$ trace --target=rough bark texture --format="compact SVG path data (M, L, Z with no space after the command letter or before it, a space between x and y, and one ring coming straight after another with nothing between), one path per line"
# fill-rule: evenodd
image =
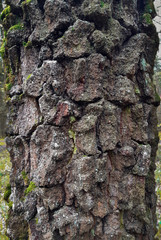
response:
M156 219L155 212L156 202L154 177L155 157L157 146L157 129L156 108L159 102L152 79L154 60L158 45L158 40L155 28L151 20L155 15L152 0L62 0L6 0L11 8L11 12L2 17L7 36L4 57L8 79L11 89L8 88L10 113L8 119L10 124L8 130L7 146L11 156L12 165L11 182L11 194L10 199L13 203L9 213L8 226L7 232L11 239L50 240L154 240Z

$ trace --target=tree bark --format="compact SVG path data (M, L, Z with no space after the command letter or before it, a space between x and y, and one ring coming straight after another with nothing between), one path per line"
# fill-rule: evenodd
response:
M10 153L12 165L11 181L11 194L8 200L13 203L9 213L7 224L7 233L10 239L51 240L141 240L153 240L155 233L156 217L155 213L156 203L154 173L156 152L158 143L156 109L159 104L159 100L152 78L154 61L158 46L158 37L152 21L155 14L152 0L131 1L127 0L28 0L24 1L16 0L7 0L11 10L2 16L4 28L7 32L5 41L4 61L6 65L8 102L10 113L8 119L7 140L7 146Z

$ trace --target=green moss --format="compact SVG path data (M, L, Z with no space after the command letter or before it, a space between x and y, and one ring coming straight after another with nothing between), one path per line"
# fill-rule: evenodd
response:
M100 7L103 8L105 4L102 0L100 2Z
M21 174L24 181L25 185L28 185L29 184L29 180L27 175L25 171L22 171Z
M27 195L31 192L35 190L36 186L34 182L31 181L28 187L25 191L25 193L24 191L25 195Z
M135 88L135 92L136 94L140 94L140 92L139 88Z
M150 13L150 15L153 11L152 6L149 4L148 3L145 7L145 11L146 13Z
M9 202L9 198L11 194L11 185L9 184L7 184L4 194L4 200L8 202Z
M32 0L26 0L27 5L28 4L31 3Z
M8 95L5 99L5 102L8 103L12 100L11 99Z
M68 133L69 133L69 137L73 139L75 144L75 132L73 130L69 130Z
M39 123L42 123L43 121L43 116L40 116L39 119Z
M151 14L155 13L155 10L153 0L145 0L145 7L144 12L147 13Z
M105 9L108 10L110 9L110 5L108 3L104 3L104 1L102 0L100 2L100 7Z
M149 25L153 24L151 15L149 13L145 13L143 16L143 18L148 25Z
M8 72L8 71L12 71L8 69L6 69L6 73L7 72L9 73L7 74L6 81L6 85L5 83L4 88L6 92L6 97L7 95L11 89L13 85L15 77L11 72Z
M6 144L4 140L5 139L0 139L0 146L5 146Z
M28 48L32 46L32 42L30 41L26 42L23 42L23 46L26 48Z
M12 83L8 83L6 84L5 85L5 89L7 92L11 90L12 86Z
M0 50L1 57L4 58L5 52L6 40L7 42L6 38L3 38Z
M36 224L38 224L38 218L37 216L35 220Z
M3 33L4 34L4 38L8 37L7 36L7 31L4 30Z
M25 197L23 195L20 199L21 202L25 201Z
M130 114L131 112L131 108L130 107L126 107L125 110L127 114Z
M39 122L38 119L35 119L35 124L37 127Z
M95 234L95 230L93 229L91 229L91 234L94 238Z
M72 157L75 153L76 155L77 150L76 143L76 135L74 131L73 130L69 130L69 132L68 130L69 136L72 140L73 138L74 145L73 150L73 152ZM70 162L70 161L69 160L69 162Z
M23 43L22 43L25 48L27 43L25 41L24 40Z
M32 75L33 74L29 74L26 79L26 81L29 80Z
M19 95L18 98L20 100L23 98L24 94L23 93Z
M11 201L9 201L8 205L10 210L11 209L13 205L13 202Z
M74 146L73 154L76 154L77 150L77 148L78 147Z
M72 123L76 121L76 118L73 116L71 116L70 119L70 123Z
M158 93L156 91L155 96L155 102L160 102L160 97Z
M28 5L33 1L31 0L26 0L21 3L22 5L23 6Z
M10 14L11 10L10 6L7 6L2 12L0 16L1 20L2 20L8 16Z
M28 48L32 46L32 42L30 41L28 41L26 45L26 48Z
M9 154L6 149L2 151L0 151L0 239L9 239L7 238L3 238L3 237L5 234L6 229L5 222L7 218L8 214L8 211L9 199L11 191L11 187L9 183L9 175L11 167L10 159ZM3 142L5 141L1 137L0 141Z
M25 171L22 171L21 174L24 180L27 176L27 175Z
M22 30L24 27L24 25L20 23L16 24L10 27L8 31L9 32L15 30Z
M29 74L25 80L24 83L25 83L29 80L32 75L33 74Z

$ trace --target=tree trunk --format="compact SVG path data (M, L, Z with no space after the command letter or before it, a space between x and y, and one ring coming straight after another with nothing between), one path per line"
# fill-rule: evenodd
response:
M2 14L3 24L7 34L3 41L5 46L1 51L6 65L8 102L10 112L8 130L7 146L10 153L12 165L11 182L11 194L8 200L12 202L7 223L9 239L52 240L153 240L155 233L156 217L155 213L156 203L154 174L156 150L158 141L156 111L159 101L152 78L154 61L158 45L158 37L152 21L155 14L152 0L66 0L6 0L10 7Z

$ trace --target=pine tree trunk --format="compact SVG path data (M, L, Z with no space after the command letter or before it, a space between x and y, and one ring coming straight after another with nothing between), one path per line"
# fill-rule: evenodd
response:
M158 37L152 21L155 14L152 0L66 0L6 0L10 6L2 16L4 28L7 32L2 53L6 67L7 80L6 87L10 114L8 118L7 144L12 163L11 184L11 194L8 200L12 202L7 223L7 233L11 240L23 239L42 240L153 240L155 233L156 217L155 213L156 203L154 174L156 150L158 141L156 111L159 101L152 78L154 61L158 45Z

